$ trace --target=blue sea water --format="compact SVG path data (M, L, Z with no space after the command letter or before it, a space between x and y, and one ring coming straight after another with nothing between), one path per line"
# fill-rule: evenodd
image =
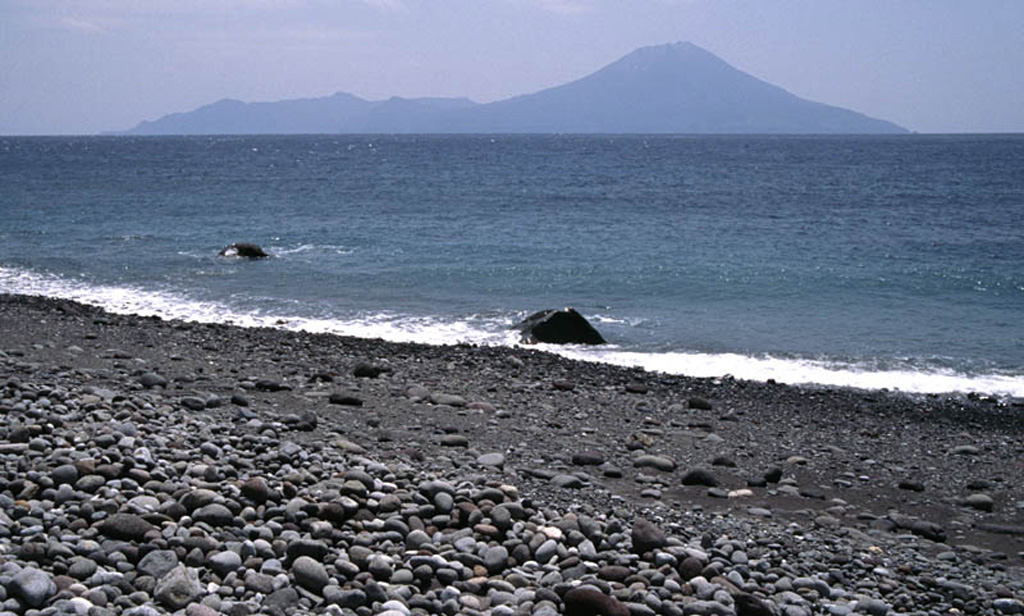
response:
M553 348L568 356L685 374L931 392L972 391L1024 397L1024 136L767 137L757 136L326 136L0 138L0 291L74 298L116 311L434 343L517 344L511 325L533 310L574 305L613 343L605 348ZM255 241L276 255L263 261L217 257L218 251L234 241Z

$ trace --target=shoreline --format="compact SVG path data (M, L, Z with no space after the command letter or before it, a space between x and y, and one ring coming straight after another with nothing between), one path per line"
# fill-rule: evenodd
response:
M1024 406L979 395L914 395L898 392L795 386L720 378L693 378L573 360L528 348L422 345L279 330L192 323L116 314L68 300L0 294L0 381L28 384L77 392L122 421L162 423L159 408L197 428L217 426L239 442L266 434L245 432L252 426L267 426L277 437L321 457L373 469L367 458L389 469L504 489L537 511L588 512L605 520L651 518L684 548L708 534L731 537L753 551L759 535L781 545L840 544L858 554L873 545L886 555L877 567L902 571L900 583L926 575L999 580L1010 596L977 587L979 613L1001 613L997 599L1021 600L1024 552ZM780 591L748 573L739 589L778 605ZM3 444L14 446L12 421L32 423L30 409L7 402ZM14 448L4 456L8 470L0 491L9 497L17 463ZM850 603L857 581L850 578L848 597L810 596L815 605ZM634 555L616 566L643 567L647 561ZM710 475L717 485L685 485L701 475ZM894 609L902 607L893 594L874 592ZM208 468L229 463L198 454ZM744 571L727 559L720 572ZM348 582L328 564L342 591ZM488 527L477 540L496 542ZM81 419L63 418L62 426L74 426ZM244 466L233 471L240 481L247 472ZM314 607L323 594L304 598ZM877 585L879 574L861 571ZM130 410L117 406L138 398ZM782 476L764 480L773 468Z
M1007 403L1024 403L1024 392L1021 377L1001 368L975 372L897 359L879 363L865 359L847 359L724 350L715 352L698 350L640 349L609 344L598 347L565 347L540 345L536 348L578 361L602 363L626 368L639 367L652 373L701 378L722 378L726 376L746 381L777 382L803 388L847 388L868 391L894 392L907 395L946 396L968 395L995 398ZM311 316L235 313L226 306L197 302L175 305L162 297L154 304L143 296L110 304L103 296L66 289L55 290L30 284L25 290L7 293L14 295L35 295L91 305L117 314L252 328L265 327L295 332L320 333L345 337L380 339L390 342L445 346L471 345L516 348L522 346L514 334L516 319L508 320L503 326L508 330L497 333L488 328L469 331L465 340L457 339L458 334L448 331L443 335L431 330L451 324L439 320L429 331L419 327L407 330L400 320L368 327L358 320L335 320ZM456 319L455 325L466 325Z

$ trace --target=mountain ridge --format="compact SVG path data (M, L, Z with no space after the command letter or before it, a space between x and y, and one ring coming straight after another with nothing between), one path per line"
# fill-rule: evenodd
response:
M684 42L640 48L584 77L543 90L483 104L464 98L422 97L370 101L342 91L326 97L249 103L227 98L187 112L174 113L138 125L122 134L284 134L307 133L558 133L809 134L895 134L909 132L900 126L847 109L804 99L740 70L693 43Z

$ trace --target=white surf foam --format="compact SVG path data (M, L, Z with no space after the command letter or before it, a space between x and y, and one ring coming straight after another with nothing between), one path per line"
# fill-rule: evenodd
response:
M456 320L385 313L361 314L346 318L319 318L232 310L226 304L188 299L176 293L136 289L130 286L100 285L0 266L0 292L46 296L73 300L101 307L111 312L210 323L224 323L247 327L264 327L437 345L463 343L491 346L515 346L518 342L517 332L511 328L516 316L476 315ZM838 386L866 389L889 389L912 393L974 392L1024 399L1024 375L981 374L969 375L950 370L882 369L858 364L765 356L759 357L730 353L671 352L657 353L627 351L615 346L593 347L536 345L541 349L574 359L641 368L662 373L702 377L719 377L727 375L742 379L765 381L771 379L786 384Z
M651 371L697 377L720 377L726 375L748 380L767 381L771 379L777 382L795 385L819 385L849 387L864 389L888 389L911 393L962 393L975 392L1015 398L1024 397L1024 376L993 374L969 375L949 370L879 369L863 364L766 356L758 357L729 353L689 353L685 352L643 353L609 349L563 348L554 347L547 349L570 358L640 368Z
M298 331L383 339L396 342L411 342L436 345L464 343L494 346L512 344L515 335L506 328L510 323L501 318L473 315L461 321L445 321L430 317L414 317L383 312L355 315L350 318L323 318L235 310L223 303L188 299L177 293L139 289L129 286L99 285L16 269L0 267L0 292L16 294L38 295L72 300L100 307L117 314L132 314L206 323L221 323L247 327L270 327Z
M279 256L286 256L307 253L327 253L341 255L348 255L354 252L353 248L339 245L300 244L295 246L280 246L272 245L268 247L272 254Z

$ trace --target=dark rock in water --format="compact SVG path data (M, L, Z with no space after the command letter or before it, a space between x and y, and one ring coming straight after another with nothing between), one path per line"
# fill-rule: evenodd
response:
M563 598L565 608L564 615L569 616L629 616L631 613L627 606L614 597L605 594L593 587L587 586L580 586L568 591Z
M641 555L645 553L663 547L666 543L667 539L665 531L645 518L638 518L635 522L632 528L631 533L632 544L634 553Z
M241 243L234 243L219 252L219 256L234 256L253 259L258 258L265 258L271 255L266 252L257 244L243 242Z
M769 483L778 483L782 479L783 475L783 470L778 467L772 467L766 471L763 475L764 480Z
M522 333L522 341L527 344L542 343L565 344L605 344L605 340L601 335L579 312L571 308L560 310L543 310L528 317L518 326Z

